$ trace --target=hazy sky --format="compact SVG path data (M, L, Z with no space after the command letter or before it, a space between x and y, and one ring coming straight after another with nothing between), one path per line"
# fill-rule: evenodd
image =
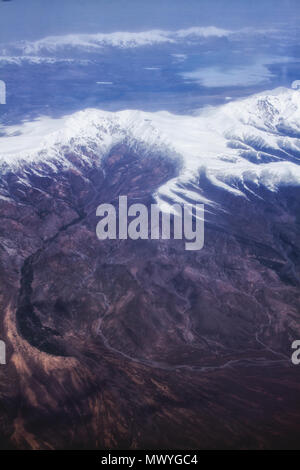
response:
M270 27L275 24L287 22L295 26L299 25L300 13L300 0L294 0L50 0L16 0L6 1L0 0L0 41L4 42L22 39L36 39L44 36L57 34L107 32L121 30L130 31L156 28L171 29L202 25L214 25L222 27L237 29L244 26L261 26Z

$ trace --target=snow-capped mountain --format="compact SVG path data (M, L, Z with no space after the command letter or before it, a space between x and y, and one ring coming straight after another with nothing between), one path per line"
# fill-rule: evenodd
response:
M85 34L72 34L61 36L49 36L36 41L22 41L6 45L0 49L0 54L5 56L8 50L17 51L22 55L45 54L51 54L66 48L70 50L79 49L83 49L93 51L106 47L113 47L122 49L149 46L166 43L179 43L187 39L191 41L198 41L202 38L217 37L227 37L235 32L213 26L206 27L193 27L176 31L160 30L153 30L137 32L128 32L124 31L109 33Z
M9 166L31 161L35 167L39 161L44 163L48 162L59 168L69 166L68 153L76 153L82 161L89 165L97 163L116 145L125 143L133 150L143 154L154 153L177 160L180 167L179 175L158 190L158 197L168 195L171 199L184 201L183 185L195 182L199 175L199 171L204 171L208 179L236 194L247 195L247 182L274 190L280 185L300 184L300 94L298 90L280 88L273 91L253 96L242 101L231 102L218 108L207 108L192 116L175 115L167 112L148 113L140 111L123 111L112 113L94 109L88 109L60 119L43 118L17 126L5 128L1 138L0 157ZM193 198L193 192L189 189L189 198ZM194 193L194 198L199 199L199 194ZM95 155L91 161L90 154Z
M299 94L297 90L280 89L214 108L208 108L192 116L127 110L114 113L90 109L57 119L44 118L1 129L0 142L1 171L0 184L0 294L3 324L2 337L7 343L9 368L5 369L5 390L0 395L4 410L17 409L21 394L27 410L22 417L27 426L19 437L19 416L13 421L14 433L10 431L11 414L5 411L1 424L7 442L18 447L61 448L73 439L68 423L82 423L82 416L87 416L80 438L90 449L103 445L129 439L126 427L120 429L111 416L118 415L126 423L135 420L143 430L144 415L131 416L131 392L145 383L133 406L148 410L153 401L158 408L150 412L168 424L164 442L166 448L173 442L178 420L178 404L183 422L191 415L184 444L187 448L203 446L203 436L196 435L203 425L209 447L216 442L239 442L243 427L229 416L230 429L216 437L215 431L209 432L211 421L211 401L200 398L202 414L195 405L200 390L210 398L217 388L223 392L213 398L222 418L229 412L249 424L248 408L270 410L272 421L280 426L288 411L298 424L297 406L288 397L298 389L299 378L290 368L290 343L299 333L300 233L299 222L300 202L299 141ZM187 252L181 240L98 240L96 209L100 203L116 203L120 195L127 195L129 204L139 201L148 207L156 199L165 211L176 201L190 203L205 202L205 238L203 250ZM257 448L270 427L252 423L251 437ZM103 401L109 419L104 428L98 424L98 411ZM142 448L149 431L133 432L133 438ZM53 418L58 409L60 414L60 434ZM43 419L43 436L40 432L41 415ZM265 381L266 369L272 380Z

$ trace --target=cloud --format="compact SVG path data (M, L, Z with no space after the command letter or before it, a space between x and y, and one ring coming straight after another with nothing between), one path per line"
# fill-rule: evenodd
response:
M269 68L270 65L280 63L287 63L295 60L294 58L284 57L265 57L257 60L255 64L234 66L230 68L227 66L215 66L199 68L193 71L180 73L184 79L197 82L201 86L214 88L221 87L227 87L242 86L246 87L268 82L274 77L274 75Z
M234 67L230 69L226 69L219 67L207 67L196 70L192 72L187 72L181 74L185 79L195 81L205 87L219 87L248 86L254 85L268 81L273 77L273 75L266 66L260 64L258 65L254 65Z

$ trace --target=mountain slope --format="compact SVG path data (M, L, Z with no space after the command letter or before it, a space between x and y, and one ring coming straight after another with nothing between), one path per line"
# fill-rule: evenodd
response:
M274 94L260 95L191 117L129 111L112 114L96 110L88 110L57 121L44 119L5 130L7 136L1 137L2 174L0 184L0 282L1 314L0 337L7 343L8 365L0 368L1 443L2 447L43 449L52 448L288 448L299 443L299 371L290 361L292 340L299 338L300 230L300 203L298 137L299 95L294 90L277 90ZM98 240L96 236L96 207L103 202L116 203L119 195L127 195L129 202L141 202L148 206L156 199L167 211L169 203L204 201L206 205L205 244L200 252L187 252L181 240Z

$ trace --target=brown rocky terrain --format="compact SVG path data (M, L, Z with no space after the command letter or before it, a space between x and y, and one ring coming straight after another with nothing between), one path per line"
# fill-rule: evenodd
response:
M203 171L199 173L199 193L215 201L217 205L206 213L204 249L197 252L185 252L183 240L108 240L100 242L96 236L96 207L103 202L117 203L118 195L127 195L129 202L152 203L154 190L177 173L176 161L154 153L144 157L125 145L118 145L99 165L96 154L88 154L91 164L87 165L71 152L64 157L70 162L69 168L54 169L48 162L25 164L3 172L0 183L0 285L1 311L0 338L7 343L7 365L0 367L0 444L2 448L24 449L101 448L121 449L154 448L299 448L300 426L300 368L291 364L291 342L300 337L299 307L300 257L300 187L283 187L275 193L261 187L241 198L211 184Z

